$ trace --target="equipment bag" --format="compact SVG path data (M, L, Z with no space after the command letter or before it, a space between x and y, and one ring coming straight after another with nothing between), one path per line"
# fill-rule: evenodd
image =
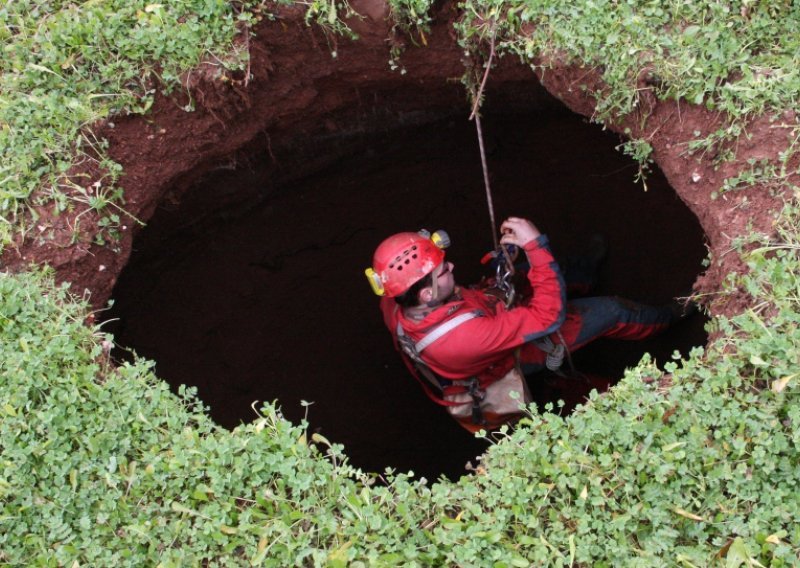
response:
M522 405L528 405L532 399L524 376L519 366L518 352L515 352L515 364L503 377L481 388L476 377L463 380L452 381L452 386L443 388L443 401L456 404L445 407L449 414L469 431L475 432L481 429L494 430L505 424L511 424L523 417L525 413Z

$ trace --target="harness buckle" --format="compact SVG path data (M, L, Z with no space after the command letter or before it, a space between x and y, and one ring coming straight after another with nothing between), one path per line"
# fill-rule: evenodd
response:
M481 402L486 398L486 392L480 388L477 377L472 377L469 382L468 393L472 399L472 422L477 425L486 424L486 420L481 409Z
M545 363L547 369L554 372L559 370L563 363L565 355L565 349L564 344L556 343L551 351L547 353Z

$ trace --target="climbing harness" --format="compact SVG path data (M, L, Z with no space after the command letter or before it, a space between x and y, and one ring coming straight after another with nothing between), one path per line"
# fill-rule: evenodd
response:
M514 354L514 365L502 378L482 386L477 376L459 380L444 380L439 378L421 358L421 352L433 343L463 324L470 320L484 315L479 309L455 316L433 328L420 341L414 342L406 333L398 321L396 336L402 351L414 365L409 367L430 398L440 405L467 430L475 432L482 428L493 429L514 421L522 416L521 404L529 404L532 399L519 365L519 355L517 350ZM424 377L427 384L419 377Z
M408 336L405 333L402 326L398 321L397 330L397 337L402 349L413 361L427 366L420 357L420 353L433 343L457 327L476 317L480 317L484 314L478 310L466 312L450 319L437 326L419 341L415 342Z
M430 345L462 324L472 319L484 315L479 311L469 311L452 318L437 326L419 341L415 342L405 333L402 324L398 321L396 332L398 343L404 353L414 364L416 371L429 382L434 391L426 390L431 398L444 406L452 406L444 401L445 387L421 357L421 353ZM475 407L483 398L483 393L480 393L475 384L469 384L470 395L473 399L473 417L475 417ZM477 379L473 376L469 383L476 383ZM476 424L481 424L482 420L478 417Z

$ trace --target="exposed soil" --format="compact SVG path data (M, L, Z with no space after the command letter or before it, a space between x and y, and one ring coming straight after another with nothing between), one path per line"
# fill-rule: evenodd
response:
M462 447L464 462L481 448L432 406L401 371L360 271L368 264L372 248L387 233L424 226L449 228L457 245L459 276L466 282L478 275L470 270L490 240L478 160L461 84L462 54L451 34L455 5L443 3L424 47L408 42L401 73L388 69L389 45L404 40L390 31L384 2L356 1L351 4L366 17L351 23L362 38L354 43L304 26L301 12L289 8L242 40L250 51L252 78L242 73L221 77L215 64L204 65L184 77L184 89L170 96L159 95L149 116L118 117L94 129L109 141L109 155L124 166L125 218L113 247L96 245L98 216L78 209L58 216L45 206L27 239L5 253L2 264L15 271L36 262L49 264L80 293L88 291L95 306L105 305L125 265L149 275L123 294L124 280L115 294L129 311L120 334L145 333L139 350L156 358L164 378L198 384L206 401L225 394L230 402L211 405L214 418L229 426L246 417L240 407L278 394L287 416L298 419L300 399L317 401L310 411L311 422L333 439L344 442L355 462L377 471L390 464L405 467L415 455L426 474L454 473L453 457L441 460L442 447ZM665 180L653 176L647 194L629 184L635 168L615 152L616 135L597 132L564 111L564 106L587 118L595 108L585 89L601 85L598 71L552 61L542 82L528 67L506 59L493 71L489 84L486 126L499 216L510 212L532 216L564 253L574 252L591 232L607 233L611 246L600 290L656 303L687 292L693 281L713 313L734 313L748 304L745 292L714 300L724 275L744 269L730 242L752 228L768 233L780 201L763 187L711 199L712 192L751 158L772 157L786 146L785 129L773 129L767 117L755 119L736 148L737 160L715 169L709 156L689 156L687 142L715 131L721 119L701 107L642 98L638 113L609 128L648 139ZM686 330L654 351L703 342L696 330ZM553 382L542 383L546 398L565 397L573 404L581 397ZM597 365L598 383L619 376L599 355L584 366ZM100 174L78 164L73 171L76 181L89 186ZM172 346L193 356L175 363L163 354ZM712 264L696 281L705 240ZM425 435L438 442L421 448L419 438ZM153 224L145 233L133 218ZM348 377L368 378L356 388ZM405 435L411 423L423 434ZM624 352L608 359L639 358ZM197 110L185 113L190 96ZM582 139L597 135L603 142Z

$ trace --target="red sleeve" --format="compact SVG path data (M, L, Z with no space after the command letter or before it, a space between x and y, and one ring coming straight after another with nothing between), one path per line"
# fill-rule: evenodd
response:
M563 323L566 313L566 296L564 283L558 266L549 250L547 237L542 235L524 247L530 263L528 277L534 294L525 304L506 311L502 304L498 304L496 313L473 319L459 327L429 347L425 354L435 369L448 378L456 378L477 374L506 356L512 349L530 341L554 332Z

